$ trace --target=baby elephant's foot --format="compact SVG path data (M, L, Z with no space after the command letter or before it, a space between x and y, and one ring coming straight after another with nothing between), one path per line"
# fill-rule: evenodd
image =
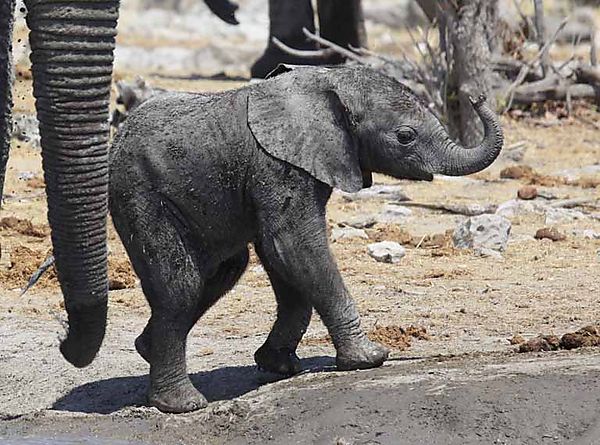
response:
M272 348L266 343L254 353L255 361L259 369L265 371L289 376L297 374L301 371L300 361L294 350L287 348L276 349Z
M206 399L192 384L189 379L175 386L170 386L166 388L161 388L156 390L152 389L148 398L149 404L157 408L161 411L167 413L181 413L193 411L206 407L208 403Z
M362 338L345 343L337 348L337 355L336 362L338 370L351 370L372 368L381 366L388 356L389 350L381 344L370 341L367 337Z
M140 355L146 362L150 363L150 352L151 348L150 336L145 331L137 337L135 341L135 346L137 351Z

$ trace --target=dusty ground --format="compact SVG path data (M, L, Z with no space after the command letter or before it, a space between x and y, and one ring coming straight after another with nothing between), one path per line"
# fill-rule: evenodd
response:
M597 349L541 354L516 354L508 339L518 334L527 339L543 334L563 334L600 321L600 240L593 237L600 232L600 114L581 103L571 119L554 110L531 117L503 117L507 150L491 168L473 177L453 179L438 177L431 184L376 178L376 183L398 185L414 203L497 205L516 198L519 188L532 182L545 197L521 205L523 209L509 217L512 223L510 242L501 259L477 256L473 252L454 249L449 234L463 216L413 206L407 218L365 229L370 239L341 240L331 246L362 315L364 328L393 347L392 359L384 368L368 372L330 373L334 353L322 324L316 316L299 351L308 373L286 381L272 383L273 376L259 373L253 366L252 353L264 341L274 318L274 300L266 275L254 258L240 284L208 313L190 334L189 367L195 384L213 401L206 411L182 416L166 416L144 406L147 366L132 348L148 317L148 307L114 229L109 228L111 283L108 336L97 360L83 371L69 367L57 349L64 317L58 284L52 270L28 293L20 297L20 290L51 250L39 151L30 143L14 140L4 203L0 216L0 443L26 443L23 437L74 438L72 443L393 443L422 443L598 443L600 435L600 360ZM336 192L328 208L331 228L354 218L378 214L394 200L388 197L349 200ZM148 76L155 86L200 91L233 88L243 83L175 77L162 74ZM367 255L367 244L383 240L399 241L407 246L407 254L398 265L378 263ZM23 75L17 84L16 109L22 113L32 113L31 82ZM566 211L558 220L549 208L559 200L588 197L588 204ZM529 166L538 174L519 179L502 179L500 171L514 165ZM542 227L554 227L567 237L563 241L537 240L533 235ZM390 41L385 31L371 24L377 48L389 48L407 36ZM150 44L145 35L132 31L120 37L124 45ZM424 328L427 334L407 339L397 333L411 325ZM249 60L261 50L258 38L249 50ZM206 37L200 33L197 41L185 40L188 47ZM125 67L117 77L132 76Z

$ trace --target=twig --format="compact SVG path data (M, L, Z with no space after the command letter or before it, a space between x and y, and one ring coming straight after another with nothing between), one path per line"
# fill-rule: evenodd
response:
M311 32L307 28L303 28L303 33L310 39L316 42L325 47L330 48L339 54L351 60L353 60L359 63L363 64L367 63L361 57L351 51L340 46Z
M487 213L491 213L496 212L497 206L492 204L485 205L473 204L462 205L464 204L424 203L414 202L410 201L402 204L406 206L422 208L433 210L438 210L453 214L458 214L468 216L475 216Z
M285 44L276 37L272 37L272 42L283 51L291 55L298 57L304 58L308 58L321 59L330 57L337 53L330 48L323 49L317 50L301 50L290 47Z
M416 246L415 249L419 249L424 241L427 235L423 235L422 237Z
M511 108L516 88L522 84L528 73L544 55L555 41L562 30L568 22L570 18L566 17L560 24L552 36L544 45L535 57L528 63L522 67L516 79L509 87L505 96L505 100L508 102L503 112L504 114Z
M21 292L20 296L22 296L32 287L33 287L46 271L53 265L55 261L55 257L51 254L39 267L29 280L25 288Z

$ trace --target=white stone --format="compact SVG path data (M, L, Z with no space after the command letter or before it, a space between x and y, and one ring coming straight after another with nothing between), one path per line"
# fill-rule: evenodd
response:
M343 198L349 201L368 199L385 199L390 200L405 201L409 199L403 190L403 187L399 185L374 185L370 187L363 189L356 193L352 193L340 192Z
M503 203L499 205L495 213L497 215L507 218L512 218L529 214L536 213L543 213L547 206L543 204L531 201L527 201L521 200L513 199Z
M477 255L478 255L485 258L491 258L499 260L503 260L503 256L502 255L499 251L490 249L488 248L479 248L474 251Z
M345 220L341 222L346 226L355 227L353 228L360 229L369 228L373 226L378 222L374 215L356 215Z
M594 240L600 240L600 232L590 229L578 230L580 229L575 229L571 231L571 234L577 237L581 237L585 239Z
M505 250L507 245L511 228L511 222L503 216L487 214L468 218L458 225L454 232L453 239L455 246L459 248L470 248L480 252L483 249L487 249L501 252Z
M386 204L383 210L377 217L378 222L386 223L390 223L405 222L406 218L412 215L412 211L408 208L400 205L390 204Z
M331 237L332 241L336 241L342 239L354 239L352 238L368 239L368 235L364 230L351 227L337 227L332 230Z
M370 244L367 246L368 254L378 262L391 263L398 263L405 256L406 252L405 248L396 242L390 241L384 241L376 243Z
M579 211L571 209L561 208L549 208L546 210L545 223L547 225L553 225L557 224L573 222L573 221L585 219L586 215Z

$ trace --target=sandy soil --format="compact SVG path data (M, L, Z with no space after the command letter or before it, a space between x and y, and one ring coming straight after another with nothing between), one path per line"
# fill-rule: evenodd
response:
M359 307L365 329L393 348L392 360L379 370L349 373L331 373L334 351L317 316L299 349L307 373L278 383L273 376L256 371L251 354L265 339L275 316L274 299L265 273L254 257L241 282L203 318L190 334L189 369L195 384L209 397L210 407L199 413L171 417L144 406L147 366L134 350L133 341L148 320L148 307L113 227L109 228L111 290L107 339L96 362L84 370L73 369L61 358L57 347L65 318L56 276L51 269L30 292L20 297L20 290L51 251L39 152L29 143L13 140L5 202L0 214L0 444L49 443L48 438L71 440L63 443L339 443L410 443L592 443L600 437L599 392L600 361L597 348L541 354L518 354L508 340L518 334L527 340L540 334L563 334L600 321L600 240L593 237L600 232L600 114L582 103L568 119L559 108L529 116L503 116L507 150L490 169L468 178L437 178L430 184L375 177L377 184L398 185L413 203L498 205L516 198L518 189L532 183L545 198L519 202L521 210L512 216L510 243L501 258L484 257L452 247L451 232L464 216L413 206L408 217L366 229L369 239L341 240L331 244L339 266ZM375 216L395 201L388 197L351 200L335 192L328 209L331 229L357 217ZM154 85L183 90L208 91L237 87L243 83L157 75L147 76ZM399 264L377 263L367 253L367 244L384 239L404 243L408 253ZM16 84L15 107L19 113L32 113L31 82L24 74ZM560 200L585 198L590 201L552 220L550 207ZM390 48L407 37L390 40L386 32L371 24L376 48ZM536 173L519 179L501 178L501 170L514 165L531 167ZM538 229L552 226L566 236L561 242L533 238ZM124 34L122 42L148 41L138 34ZM404 336L402 329L417 326L422 335ZM44 437L47 442L24 442L24 437ZM131 77L130 72L117 72L119 78Z

